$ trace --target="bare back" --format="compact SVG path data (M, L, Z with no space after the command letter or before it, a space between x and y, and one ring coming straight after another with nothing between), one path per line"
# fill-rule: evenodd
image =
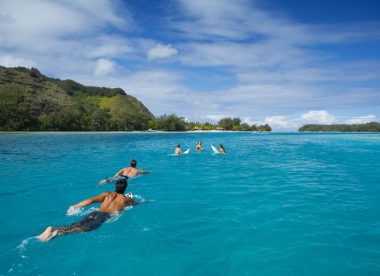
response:
M126 195L115 193L117 192L104 192L102 195L104 196L104 200L103 200L101 205L99 211L104 212L114 212L124 208L125 206L130 205L135 205L135 203L131 198L124 196Z
M133 177L137 176L140 172L141 171L137 169L132 167L126 167L128 168L123 168L121 171L121 173L119 171L118 175L119 173L125 176L129 177Z

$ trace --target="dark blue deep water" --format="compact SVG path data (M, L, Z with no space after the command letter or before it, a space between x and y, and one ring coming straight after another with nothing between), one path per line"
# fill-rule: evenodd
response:
M1 133L0 138L0 245L0 275L253 275L380 275L380 134L304 134L198 133ZM108 190L114 190L114 185L97 186L97 181L111 175L127 164L133 158L138 160L138 166L152 173L130 180L128 190L142 198L156 201L126 210L95 231L59 237L44 244L33 238L49 225L60 226L79 220L88 212L89 208L74 216L66 216L66 210L70 205ZM189 155L176 157L170 156L178 142L183 149L192 148ZM211 143L225 145L227 155L213 155L210 147ZM206 147L204 153L194 153L194 146L200 138Z

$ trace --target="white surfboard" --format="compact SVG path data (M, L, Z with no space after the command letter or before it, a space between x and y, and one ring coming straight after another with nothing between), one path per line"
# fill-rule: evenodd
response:
M189 147L188 149L180 154L169 154L172 156L176 156L185 155L189 153L190 149Z
M220 152L211 144L211 147L213 151L213 153L217 154L218 153Z

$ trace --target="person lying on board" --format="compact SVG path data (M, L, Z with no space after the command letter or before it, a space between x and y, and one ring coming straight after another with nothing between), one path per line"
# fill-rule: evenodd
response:
M134 177L140 174L147 174L150 172L149 171L137 169L136 167L137 165L137 161L133 159L130 163L130 167L127 167L123 168L114 175L114 177L108 178L106 178L100 181L99 182L100 185L107 183L116 181L122 178L128 179L129 178Z
M80 221L66 226L62 226L55 228L48 226L45 231L38 236L39 241L48 241L53 238L64 235L79 232L84 232L91 231L100 227L105 221L111 217L111 213L118 211L127 206L132 206L140 203L134 201L131 197L123 195L128 185L128 184L126 179L119 179L116 184L116 188L115 192L104 192L95 197L87 199L69 207L68 212L72 212L76 208L84 207L96 203L101 203L100 207L98 211L94 211L89 214Z

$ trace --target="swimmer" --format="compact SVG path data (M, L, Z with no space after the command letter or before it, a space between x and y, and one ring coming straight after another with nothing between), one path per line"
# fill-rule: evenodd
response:
M197 145L196 146L196 150L199 151L203 151L203 145L201 140L199 140Z
M114 175L114 177L104 179L104 180L99 181L100 186L101 185L107 183L116 181L122 177L126 179L137 176L137 175L142 174L147 174L150 172L149 171L137 169L136 167L137 165L137 161L133 159L130 163L130 167L127 167L123 168Z
M120 176L129 178L134 177L140 174L148 174L149 172L149 171L137 169L136 167L137 165L137 161L133 159L130 163L130 167L127 167L122 169L115 174L115 177Z
M221 154L225 154L226 152L223 145L221 144L219 144L220 149L219 153Z
M139 204L130 197L123 195L128 185L128 184L126 179L119 179L116 184L116 192L104 192L95 197L84 200L74 205L69 207L68 212L76 208L84 207L94 203L101 203L99 210L92 212L80 221L67 226L63 226L55 228L51 226L47 227L45 231L38 236L39 241L48 241L53 238L64 235L82 231L85 232L99 228L107 219L111 217L111 213L121 210L126 206L131 206Z
M180 148L181 147L180 144L178 144L176 149L175 150L174 154L182 154L182 152Z

